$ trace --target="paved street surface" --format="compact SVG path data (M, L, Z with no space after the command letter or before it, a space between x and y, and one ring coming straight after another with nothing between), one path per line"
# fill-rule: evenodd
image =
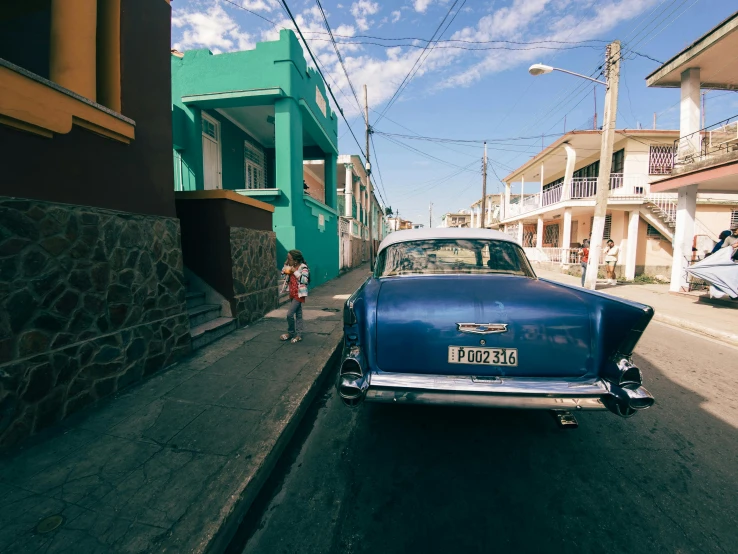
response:
M246 554L498 552L503 553L659 553L736 552L738 541L738 349L657 323L650 325L634 356L644 371L647 386L658 400L654 407L626 421L606 412L579 414L579 429L559 430L548 413L432 407L365 405L354 411L343 406L331 387L316 408L314 421L304 420L304 441L293 446L292 462L271 486L274 494L245 526Z

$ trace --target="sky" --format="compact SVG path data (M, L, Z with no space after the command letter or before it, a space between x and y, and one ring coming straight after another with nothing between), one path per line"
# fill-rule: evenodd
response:
M543 63L597 77L608 41L620 40L623 46L617 128L650 128L656 112L658 129L679 129L679 89L647 89L644 78L661 64L733 13L736 7L723 0L338 0L286 0L349 124L339 118L339 154L356 154L364 144L364 123L360 110L363 86L367 84L373 147L371 154L374 183L381 203L407 219L428 225L431 202L434 227L444 213L467 208L482 195L482 140L490 140L487 193L502 192L501 179L567 130L591 127L596 98L598 115L601 119L605 88L559 72L533 78L526 70L533 63ZM279 0L172 0L172 47L182 51L205 48L218 53L254 48L256 42L277 40L280 28L294 28ZM738 92L708 91L706 97L705 121L708 126L738 113ZM335 48L327 33L323 13L336 40Z

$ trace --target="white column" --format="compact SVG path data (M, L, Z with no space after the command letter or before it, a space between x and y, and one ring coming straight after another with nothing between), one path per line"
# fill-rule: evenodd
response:
M574 169L576 164L576 152L569 144L563 144L567 154L567 158L565 172L562 194L561 199L563 201L571 198L571 187Z
M510 183L505 183L505 188L504 211L504 219L508 219L510 211L510 202L511 188Z
M699 185L688 185L679 189L675 229L673 243L673 256L670 291L678 292L687 287L687 276L685 270L687 266L687 261L691 259L693 242L697 191Z
M536 248L542 248L543 242L544 222L543 217L539 216L537 220L537 225Z
M635 278L637 248L640 217L640 213L638 209L635 209L629 214L625 264L625 279L629 281Z
M522 220L518 222L517 233L517 239L518 243L522 246L523 244L523 229L524 225Z
M563 235L561 247L562 247L561 265L569 265L569 252L571 241L571 234L572 212L572 208L565 208L563 220Z
M699 134L693 134L700 130L700 68L692 68L684 71L681 76L681 93L680 116L680 137L684 137L688 135L692 135L689 139L692 148L699 153L700 143L700 139ZM680 148L688 146L686 144L680 144Z
M344 192L345 206L344 213L345 217L351 218L352 216L353 181L352 164L346 162L345 167L345 183Z
M521 189L520 200L521 214L522 212L522 208L524 201L524 184L525 186L524 176L522 176L521 179Z
M544 183L544 164L541 164L540 177L540 191L538 201L538 206L541 207L542 203L542 199Z

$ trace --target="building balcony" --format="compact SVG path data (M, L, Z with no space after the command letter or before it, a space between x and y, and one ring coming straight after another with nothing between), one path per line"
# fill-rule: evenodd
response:
M670 174L674 176L713 167L738 160L738 115L730 118L680 138L674 141L674 162Z

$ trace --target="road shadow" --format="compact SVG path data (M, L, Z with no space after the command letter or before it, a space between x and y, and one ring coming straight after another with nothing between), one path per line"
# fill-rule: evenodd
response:
M707 399L676 383L668 374L669 368L638 359L658 404L628 421L603 411L579 414L579 430L559 430L548 412L386 405L363 405L340 469L348 487L339 516L332 552L516 552L594 552L653 553L730 552L738 542L735 493L738 489L738 430L702 408Z

